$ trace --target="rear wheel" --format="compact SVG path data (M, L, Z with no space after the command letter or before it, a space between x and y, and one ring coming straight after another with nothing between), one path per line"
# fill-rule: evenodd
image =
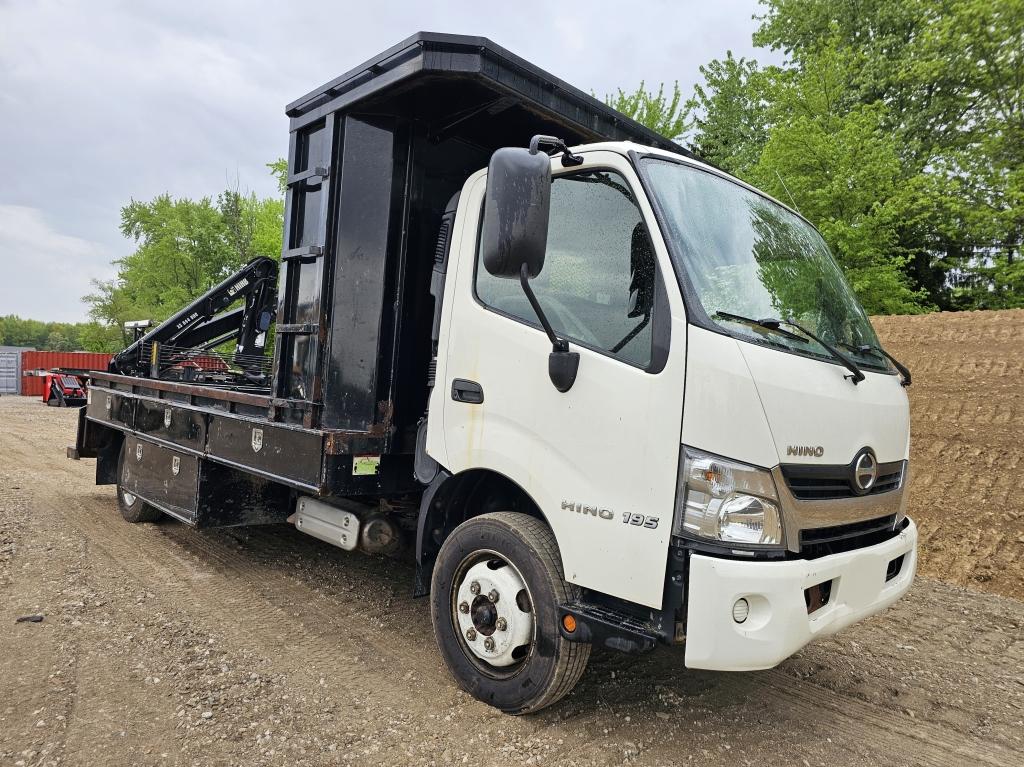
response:
M126 477L126 469L125 462L130 459L127 455L127 440L122 445L118 461L117 478L117 498L119 511L125 520L132 523L151 522L160 519L161 513L158 509L146 503L136 495L126 490L123 485Z
M557 607L575 597L577 588L565 582L557 545L551 530L541 521L520 513L502 512L475 517L459 526L443 544L433 571L431 609L435 635L446 664L462 688L482 701L510 714L527 714L557 702L575 686L585 669L591 645L568 642L559 633Z

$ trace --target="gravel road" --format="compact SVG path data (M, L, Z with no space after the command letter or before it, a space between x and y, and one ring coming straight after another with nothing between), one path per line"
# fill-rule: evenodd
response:
M71 462L62 456L74 433L74 411L46 408L34 399L2 397L0 409L0 763L6 765L318 765L322 764L467 765L766 765L1024 765L1024 602L922 578L903 603L839 636L811 646L773 671L739 674L686 671L679 650L663 649L640 658L597 653L579 687L561 703L532 717L508 718L456 691L433 644L427 601L410 598L411 564L347 554L281 526L200 533L172 521L131 526L118 516L112 488L93 486L94 461ZM42 622L16 622L18 616L43 614Z

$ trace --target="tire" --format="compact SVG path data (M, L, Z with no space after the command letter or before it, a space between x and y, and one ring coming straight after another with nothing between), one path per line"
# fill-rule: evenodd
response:
M130 523L153 522L159 520L163 514L157 509L146 503L139 497L126 491L122 485L124 477L124 464L127 458L127 441L123 441L119 455L117 471L117 498L118 508L123 518Z
M431 611L436 640L448 669L462 688L477 699L510 714L530 714L556 702L572 690L584 672L590 655L591 645L566 641L559 632L557 607L578 596L578 589L565 581L557 543L551 530L540 520L520 513L500 512L473 517L455 529L442 545L432 574ZM524 587L511 597L519 583ZM520 643L529 635L529 645ZM493 591L499 598L490 600Z

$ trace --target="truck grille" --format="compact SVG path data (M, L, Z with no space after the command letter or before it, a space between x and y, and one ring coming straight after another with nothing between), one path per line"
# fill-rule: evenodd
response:
M889 539L896 533L896 514L868 520L827 527L805 529L800 532L800 554L807 558L813 558L855 549L876 544Z
M853 473L850 465L827 465L784 464L780 467L789 490L797 500L822 500L857 497L852 484ZM878 464L879 473L875 483L867 495L877 495L898 489L902 483L905 461Z

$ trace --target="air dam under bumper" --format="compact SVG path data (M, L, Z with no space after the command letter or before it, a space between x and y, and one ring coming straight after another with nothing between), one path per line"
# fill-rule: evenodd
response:
M685 665L692 668L739 671L772 668L812 640L836 632L893 604L910 589L916 568L918 530L911 519L898 536L877 545L811 560L768 562L726 560L695 554L690 558ZM832 581L830 597L825 605L809 615L804 590L826 581ZM732 608L741 597L749 603L749 615L743 623L736 623ZM904 555L898 574L886 581L889 563Z

